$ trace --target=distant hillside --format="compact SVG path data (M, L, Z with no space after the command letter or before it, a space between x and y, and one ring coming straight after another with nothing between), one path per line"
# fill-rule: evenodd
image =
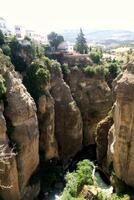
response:
M109 44L113 43L117 44L118 43L129 43L134 41L134 32L125 30L101 30L95 31L87 30L83 30L84 33L86 37L88 43L89 42L94 41L100 43L109 45ZM79 31L78 29L73 29L75 30L64 30L62 33L63 37L64 35L65 40L72 42L75 42L75 40Z

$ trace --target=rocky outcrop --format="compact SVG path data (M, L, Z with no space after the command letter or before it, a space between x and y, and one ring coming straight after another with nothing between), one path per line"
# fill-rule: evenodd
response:
M1 102L0 107L0 195L2 198L2 199L6 200L10 199L11 200L18 200L20 199L20 195L18 181L18 175L17 166L15 158L15 154L12 151L12 149L10 149L8 144L9 140L6 133L7 129L6 126L6 122L3 114L4 110L4 107Z
M88 54L82 54L68 55L65 54L63 58L64 63L66 63L69 65L67 66L74 67L72 66L77 66L81 68L84 66L91 65L93 64L92 60L90 59Z
M97 161L101 164L103 164L103 161L104 163L107 156L108 142L108 134L109 130L111 127L113 123L113 119L112 116L108 115L110 116L108 116L104 119L98 123L96 133L96 143L97 147L96 149L97 157Z
M82 145L82 141L83 137L82 132L82 123L81 114L71 94L71 92L69 86L64 82L63 77L63 76L60 69L55 71L54 66L51 70L51 95L53 96L55 103L55 133L58 144L60 158L67 161L68 159L72 157L81 149Z
M40 97L38 101L38 117L39 121L40 135L40 150L44 152L44 156L46 160L48 160L54 158L58 158L58 147L57 142L55 136L55 114L54 105L54 101L52 97L49 92L49 90L47 90L47 95L45 95L45 94Z
M76 102L81 112L83 121L84 142L85 145L94 144L95 142L94 137L95 139L94 134L96 130L96 127L99 121L103 119L111 108L112 104L112 96L111 91L107 84L105 80L93 77L93 78L88 77L80 70L76 67L72 68L72 69L67 81L70 87L72 95Z
M6 77L7 92L6 96L8 105L5 112L7 117L10 119L14 129L10 137L13 142L17 145L17 149L18 153L16 157L19 179L19 186L22 193L24 189L27 184L30 177L37 167L39 162L39 156L38 152L39 144L39 138L38 125L36 113L36 108L35 104L33 100L27 92L26 89L21 83L19 79L14 77L14 76L11 72L7 72Z
M5 110L4 114L8 123L10 122L10 126L7 124L8 129L7 132L10 139L10 144L13 145L13 143L16 147L17 154L15 158L16 161L9 163L15 166L13 167L14 172L12 175L16 182L15 191L19 186L19 190L21 198L25 192L25 190L31 176L36 170L39 163L39 139L38 122L36 114L36 106L33 100L22 83L18 75L14 70L13 67L6 57L0 54L0 74L2 74L5 79L7 88L5 106ZM6 200L11 199L10 195L5 198ZM18 180L18 187L17 184L17 178ZM13 199L17 200L17 197ZM15 170L17 169L17 173ZM15 164L13 164L16 163L16 167ZM12 173L12 171L9 172Z
M108 161L109 167L112 162L113 166L116 176L127 184L134 187L134 167L133 169L134 163L134 64L129 64L127 68L123 74L119 75L114 84L114 90L116 94L116 101L114 105L113 115L114 123L109 132L109 142L107 158L108 158Z

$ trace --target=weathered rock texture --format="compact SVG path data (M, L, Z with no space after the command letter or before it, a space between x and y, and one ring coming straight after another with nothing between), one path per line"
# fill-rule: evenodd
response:
M4 110L4 108L2 104L0 104L0 150L1 154L3 151L4 155L1 155L0 153L0 196L5 200L9 200L7 199L14 200L18 200L20 199L20 195L18 181L18 174L16 162L14 155L10 155L12 154L8 144L9 141L6 132L6 122L3 114ZM2 158L4 157L5 159ZM4 149L5 147L5 151Z
M58 147L57 142L55 136L55 114L54 105L54 101L52 97L49 92L50 91L47 91L47 95L43 95L39 98L38 103L38 117L39 121L40 135L40 150L44 152L45 159L50 159L59 157L58 156Z
M22 197L29 180L31 176L36 169L39 163L39 138L38 123L36 113L36 107L34 102L19 78L18 74L14 71L13 67L6 57L0 54L0 73L4 76L6 83L7 90L6 95L6 103L5 110L4 114L8 120L11 124L12 128L10 131L10 143L15 144L17 149L17 154L14 161L11 160L10 164L14 166L6 173L12 174L11 178L9 176L9 180L12 178L16 185L13 190L15 190L14 197L11 199L17 200L20 191L21 197ZM11 191L9 190L3 198L7 200L12 198L10 195ZM2 134L6 134L4 130ZM19 191L16 191L18 188L19 186ZM17 172L15 171L17 166ZM13 174L11 170L14 170ZM3 175L6 177L6 174ZM15 165L16 162L16 167Z
M134 64L129 64L126 71L121 75L118 77L114 84L114 88L116 95L116 101L114 105L113 116L114 121L114 125L111 128L109 134L109 141L108 154L107 156L109 164L109 166L111 162L113 162L113 166L116 176L127 184L134 187Z
M81 71L76 67L74 67L71 71L67 81L70 87L72 95L76 102L81 112L83 121L84 143L85 145L94 144L95 142L94 137L95 139L94 134L96 129L97 123L105 117L110 109L112 104L112 98L111 91L107 84L104 80L97 78L93 77L93 78L88 77Z
M81 115L79 109L74 101L73 97L72 97L70 89L68 85L64 82L63 77L63 76L60 69L58 73L55 73L55 69L51 70L51 95L53 96L55 103L55 133L58 144L60 157L64 160L68 160L69 158L73 156L81 149L82 145L82 137L83 139L82 130L82 122Z
M108 142L108 134L109 130L111 127L113 123L113 119L112 116L107 116L107 117L98 123L96 133L96 143L97 147L96 151L97 155L97 159L100 164L103 164L103 161L104 163L107 156Z

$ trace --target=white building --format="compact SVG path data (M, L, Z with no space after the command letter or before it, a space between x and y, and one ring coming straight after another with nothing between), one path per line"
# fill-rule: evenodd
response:
M30 39L34 39L35 31L31 30L26 30L26 36L30 38Z
M24 28L22 26L16 25L15 28L15 37L16 35L17 39L21 40L24 39L25 35L26 37L26 32Z
M74 44L66 41L62 42L60 45L59 43L58 50L58 51L66 53L73 53L74 51Z
M26 36L30 38L30 39L35 41L39 43L46 44L47 42L47 37L35 32L36 31L30 30L26 30Z

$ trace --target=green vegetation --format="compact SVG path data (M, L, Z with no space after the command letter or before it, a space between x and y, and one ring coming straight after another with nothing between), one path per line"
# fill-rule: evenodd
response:
M96 76L101 78L105 78L107 76L108 72L107 68L104 67L100 65L96 65L98 66L88 66L85 68L84 69L85 74L90 77L92 78L92 77Z
M48 38L48 40L51 48L55 51L56 51L60 43L62 43L64 40L63 36L61 35L56 34L58 33L52 32L47 36Z
M1 46L3 52L5 55L10 57L11 55L11 50L9 46L10 45L4 44Z
M68 64L64 63L65 64L61 65L63 76L64 74L64 78L68 77L67 76L70 72L70 70Z
M1 30L0 31L0 46L4 44L5 43L5 39L3 34Z
M60 76L61 72L62 72L60 63L55 60L51 60L51 64L49 69L50 69L51 74L54 74L56 76Z
M125 195L119 195L115 193L114 193L110 196L106 195L104 192L100 192L99 194L98 192L97 199L100 200L129 200L130 199L128 195L127 194Z
M0 76L0 100L3 99L4 96L6 92L6 87L5 80L1 74Z
M44 86L46 86L49 81L50 77L50 75L46 65L45 64L40 62L37 60L36 60L28 67L27 74L28 78L27 82L28 86L30 92L36 101L44 92Z
M29 40L26 42L30 43L26 45L22 45L15 37L11 40L10 44L11 52L11 60L14 65L16 70L20 72L22 72L26 70L28 63L30 63L35 57L35 50L34 45L33 47Z
M76 52L79 52L81 54L87 54L88 52L88 48L86 40L84 35L82 29L80 29L80 32L77 37L76 40L75 48Z
M97 52L91 52L90 55L91 60L96 64L99 64L100 62L101 57L99 53Z
M110 75L112 79L116 78L117 76L120 72L121 71L119 63L116 61L115 61L108 63L108 66L107 67L109 71L109 75Z
M66 187L64 189L63 193L61 197L61 200L68 200L75 199L79 200L83 198L77 198L78 195L82 189L85 184L90 185L94 184L93 183L93 179L92 175L93 169L93 164L88 160L82 160L84 161L80 161L77 165L77 170L71 173L67 173L66 178Z
M120 63L118 61L114 60L112 60L114 61L104 62L99 65L97 65L93 64L95 65L85 67L83 70L86 75L91 78L96 76L96 77L105 79L108 82L112 83L113 79L115 79L120 72L121 72Z

